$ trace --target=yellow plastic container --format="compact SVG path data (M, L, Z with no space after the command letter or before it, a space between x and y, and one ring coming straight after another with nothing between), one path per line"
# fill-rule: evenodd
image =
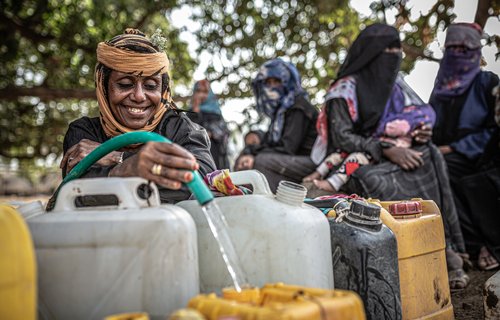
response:
M219 298L214 294L195 296L189 303L189 307L197 310L209 320L216 320L222 317L229 317L234 316L240 319L249 319L256 320L273 319L296 320L302 319L315 320L334 320L338 319L361 320L366 319L362 302L359 296L353 292L341 290L333 290L317 289L279 284L267 284L256 293L256 289L246 289L241 293L225 289L224 296L231 298ZM239 299L238 294L244 296Z
M36 319L36 269L34 249L31 237L27 227L22 217L12 206L0 205L0 319L21 319L25 320Z
M445 254L445 241L443 224L439 208L433 200L423 200L419 198L408 201L386 201L370 200L368 201L382 205L381 219L394 233L397 239L401 296L403 319L454 319L453 308L451 302ZM408 210L408 214L390 215L391 205L394 212ZM421 206L421 212L415 212L415 201L419 210Z
M169 316L168 320L206 320L206 318L200 313L196 310L187 308L183 309L180 309L176 311Z
M104 320L149 320L149 317L147 313L138 312L136 313L126 313L111 315L104 318Z

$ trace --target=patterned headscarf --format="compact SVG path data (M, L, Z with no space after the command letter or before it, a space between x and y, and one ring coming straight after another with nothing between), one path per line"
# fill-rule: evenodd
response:
M271 124L269 132L273 142L278 142L281 137L284 124L285 113L290 107L294 105L297 96L307 96L306 90L302 89L300 75L294 65L278 58L266 62L261 67L256 77L252 82L254 94L256 98L257 112L266 114L271 120ZM265 81L270 78L275 78L281 80L281 85L273 88L266 86Z
M216 114L221 115L221 112L219 102L218 103L217 98L213 92L209 83L208 80L204 79L196 82L193 89L193 97L199 87L201 87L205 88L208 92L208 94L207 99L200 103L200 111L202 112ZM192 109L192 102L191 100L191 105L190 109Z
M108 137L112 137L135 130L127 127L120 123L115 117L110 108L104 81L106 68L137 76L168 75L161 80L168 79L169 60L166 54L153 45L149 39L141 32L135 29L126 29L125 33L117 36L109 41L99 43L97 49L97 57L98 63L95 70L96 93L100 111L100 120L105 132ZM169 108L173 108L169 83L162 85L162 95L161 102L157 107L153 116L142 130L147 131L153 131L161 120L163 115Z
M445 42L445 50L443 58L440 63L440 67L436 79L432 95L452 97L462 95L470 86L476 75L480 72L481 46L480 40L482 35L482 31L478 24L461 23L450 25L447 31L447 36ZM462 51L457 51L452 47L459 46L465 49Z

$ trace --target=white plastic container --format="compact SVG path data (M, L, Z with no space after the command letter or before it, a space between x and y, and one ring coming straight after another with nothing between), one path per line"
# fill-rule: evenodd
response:
M486 281L483 292L484 312L484 320L491 320L500 319L500 271L498 271Z
M273 195L265 178L260 172L253 170L229 173L235 185L253 185L253 195L222 197L214 199L224 214L229 228L229 233L250 285L261 287L266 283L283 282L289 284L329 289L333 289L333 273L331 253L330 230L327 219L319 210L303 203L305 192L303 188L292 190L282 185L278 188L278 197ZM200 270L200 288L203 293L220 292L223 287L232 286L231 278L225 266L217 245L202 211L195 201L183 201L178 204L192 215L197 227Z
M103 319L106 315L137 311L147 312L152 319L165 319L172 311L186 306L188 300L199 292L198 258L195 225L189 214L181 208L171 205L160 205L157 187L151 184L152 195L146 201L137 194L140 187L148 183L140 178L101 178L75 180L65 185L60 191L55 209L50 212L36 215L27 219L35 244L38 267L39 309L40 319ZM75 202L78 196L113 194L118 201L116 206L76 208Z

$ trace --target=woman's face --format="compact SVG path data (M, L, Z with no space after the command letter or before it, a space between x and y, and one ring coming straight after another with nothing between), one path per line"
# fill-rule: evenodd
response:
M144 77L131 75L117 71L112 71L110 75L108 86L108 91L110 107L117 120L123 125L132 129L140 129L144 127L153 116L157 107L161 101L162 80L161 75L150 76Z
M195 94L198 98L201 101L199 102L204 102L208 97L209 91L208 93L208 88L202 85L201 85L199 86L198 86L195 92Z
M399 54L402 52L402 49L398 47L387 47L389 48L385 48L384 52L388 53Z
M270 77L265 80L265 85L271 88L279 87L281 84L281 80L277 78L271 77Z

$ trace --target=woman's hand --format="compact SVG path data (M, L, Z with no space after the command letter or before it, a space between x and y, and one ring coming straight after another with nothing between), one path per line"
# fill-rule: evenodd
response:
M60 168L66 168L66 173L69 173L76 164L77 164L85 157L100 145L100 143L86 139L82 139L81 141L71 147L65 154L60 164ZM113 165L119 163L122 159L122 152L114 151L100 159L97 163L102 166L106 166Z
M408 148L394 147L390 147L392 148L383 149L383 155L387 158L392 162L398 165L405 170L413 170L423 165L424 162L422 157L423 153Z
M254 156L250 154L246 154L239 157L235 165L235 171L245 170L249 170L253 168L254 164Z
M174 190L180 189L183 183L190 182L193 178L192 170L199 170L199 165L194 156L188 151L182 147L173 143L149 142L142 147L137 153L126 160L121 165L117 166L110 171L110 176L120 176L124 177L131 176L138 176L151 181L166 188Z
M411 133L411 135L415 141L415 142L420 144L424 144L431 140L432 136L432 128L429 124L421 123L420 124L420 125L414 129Z
M444 155L448 154L453 152L453 149L448 145L443 145L445 146L440 146L438 147L441 153Z
M316 171L314 171L314 172L310 174L303 178L302 182L311 182L318 179L321 179L322 177L320 173Z

